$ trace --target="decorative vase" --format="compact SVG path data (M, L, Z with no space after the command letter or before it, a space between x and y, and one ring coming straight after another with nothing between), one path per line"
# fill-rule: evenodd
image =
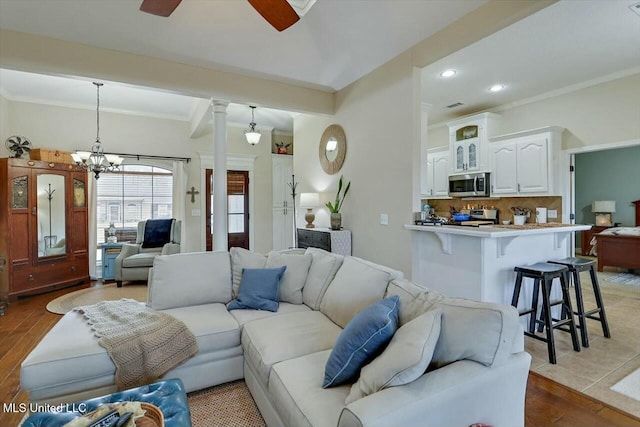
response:
M340 230L341 228L341 213L331 213L330 216L331 229L334 230Z

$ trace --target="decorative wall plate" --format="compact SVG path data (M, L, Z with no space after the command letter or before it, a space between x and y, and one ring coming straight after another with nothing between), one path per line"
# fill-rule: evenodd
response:
M346 154L346 137L343 129L340 125L332 124L326 128L321 137L319 148L319 155L320 163L323 169L327 174L332 175L340 171L344 162Z

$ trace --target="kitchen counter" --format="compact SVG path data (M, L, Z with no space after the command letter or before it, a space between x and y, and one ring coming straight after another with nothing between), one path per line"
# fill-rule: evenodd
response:
M499 225L475 227L453 226L430 226L404 225L405 229L412 230L412 277L415 282L439 291L448 296L466 298L481 301L510 304L515 280L514 267L570 256L574 231L588 230L592 226L550 223L551 224ZM531 305L532 281L525 278L520 300L521 308ZM552 294L559 297L559 285L554 285Z

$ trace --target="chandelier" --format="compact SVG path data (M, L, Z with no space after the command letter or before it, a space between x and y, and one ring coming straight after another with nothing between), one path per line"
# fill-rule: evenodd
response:
M117 155L113 154L104 154L99 137L100 127L99 113L100 101L99 91L102 83L93 82L97 89L97 131L96 140L92 147L90 152L86 151L77 151L71 155L76 165L93 173L96 179L99 179L99 174L103 172L111 172L118 171L123 159Z
M247 141L250 145L254 146L259 143L261 137L261 133L255 129L256 125L254 118L254 114L255 106L249 106L252 110L252 120L247 131L245 131L245 136Z

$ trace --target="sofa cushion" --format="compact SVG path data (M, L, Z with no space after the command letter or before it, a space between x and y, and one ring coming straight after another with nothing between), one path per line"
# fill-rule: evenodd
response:
M285 425L300 427L337 427L341 412L344 407L344 401L349 391L349 386L345 385L326 389L322 388L324 368L330 352L327 350L284 361L274 365L268 387L271 399Z
M265 310L275 312L278 310L280 282L287 268L286 266L275 268L252 269L244 268L242 278L236 299L231 301L227 306L228 310L241 309L250 309Z
M414 319L424 313L445 297L438 292L421 286L406 279L405 278L392 280L388 285L386 297L395 295L399 296L400 300L399 319L399 325L403 325Z
M160 254L157 250L152 252L143 252L124 258L122 262L122 267L125 268L150 267L152 268L155 257Z
M80 313L70 312L63 316L43 338L22 363L20 379L23 389L30 391L49 388L56 383L61 391L64 387L69 394L83 389L74 388L73 383L86 384L95 378L110 377L112 385L115 372L115 366L104 348L100 346L89 325ZM195 306L170 309L165 311L184 322L195 336L198 346L198 357L204 354L240 347L240 330L238 324L228 312L223 304L214 303Z
M150 276L149 285L149 306L157 310L211 303L227 303L231 298L231 269L229 252L223 251L216 251L157 256L154 262L153 272Z
M238 290L242 276L242 272L244 268L265 268L267 258L266 255L261 254L250 251L243 248L233 247L229 250L231 257L232 279L232 297L234 298L237 296Z
M246 363L250 364L263 386L267 387L271 366L275 363L308 354L332 348L342 330L319 311L305 311L279 315L244 324L241 340L245 353Z
M414 381L424 374L431 360L440 331L441 310L432 310L421 315L399 328L394 335L384 352L361 370L360 378L353 386L344 404L348 404L385 388L407 384Z
M247 323L256 320L288 313L306 311L310 311L310 308L303 304L293 304L280 302L277 312L271 312L263 310L247 309L243 309L233 310L229 312L239 324L241 328Z
M303 304L303 295L302 291L305 284L313 256L305 254L304 255L280 253L272 250L267 257L266 267L270 268L286 266L286 270L280 282L279 295L280 301L296 304Z
M175 317L183 322L195 336L198 344L198 355L202 354L235 347L240 345L240 328L237 322L226 309L224 304L214 303L201 305L169 309L162 311Z
M404 274L402 271L396 270L380 264L375 263L371 261L356 257L351 257L356 260L375 268L389 273L389 280L403 279Z
M513 343L517 333L521 333L518 317L518 313L514 307L506 305L473 301L459 298L444 298L433 307L442 309L441 331L432 360L433 366L437 368L462 359L472 360L487 366L499 366L511 355Z
M399 297L394 296L375 303L361 311L352 319L339 336L326 365L323 387L326 388L356 381L361 368L375 358L384 349L391 339L397 327Z
M306 249L306 253L312 255L312 261L306 281L302 291L304 304L315 310L319 309L322 298L327 288L335 276L344 259L344 255L334 254L318 248L311 247Z
M344 260L342 265L327 289L320 304L320 311L325 314L334 322L343 328L347 325L356 314L373 303L382 299L389 281L390 273L381 269L370 263L366 263L356 258L348 256Z

